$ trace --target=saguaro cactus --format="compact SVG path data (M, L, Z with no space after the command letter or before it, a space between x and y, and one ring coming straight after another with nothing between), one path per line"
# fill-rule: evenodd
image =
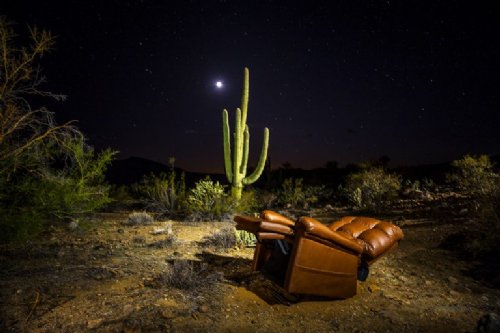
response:
M243 186L254 183L260 176L265 166L269 140L269 129L265 127L261 154L257 166L251 175L247 176L247 167L249 151L249 128L246 123L248 106L249 92L249 71L246 67L244 70L244 78L243 93L241 107L236 109L233 149L232 160L231 157L230 129L228 119L228 112L225 108L222 113L223 119L223 141L224 151L225 171L228 180L231 184L232 197L239 200L241 197Z

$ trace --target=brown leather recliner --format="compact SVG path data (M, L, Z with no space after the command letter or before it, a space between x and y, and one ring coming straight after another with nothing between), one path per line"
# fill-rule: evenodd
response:
M262 212L260 218L256 218L245 216L236 216L237 229L245 230L255 234L258 241L254 254L252 269L266 272L273 277L289 292L295 294L326 296L336 298L347 298L356 295L357 278L364 279L368 272L368 266L387 252L395 248L403 237L403 231L394 224L367 217L360 217L348 216L332 223L327 226L310 217L300 217L296 223L280 214L267 210Z

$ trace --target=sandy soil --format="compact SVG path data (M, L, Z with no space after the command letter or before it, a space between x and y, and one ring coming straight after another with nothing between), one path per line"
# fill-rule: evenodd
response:
M446 213L448 205L433 206L412 208L412 214L404 210L394 210L393 219L403 228L406 237L399 248L374 264L367 282L358 282L358 295L347 300L306 299L298 302L260 274L249 271L253 248L223 249L207 245L202 239L231 223L215 222L192 223L165 221L143 226L126 226L127 212L101 214L89 223L89 229L72 231L53 229L41 240L22 246L2 247L0 257L0 331L9 332L289 332L474 332L478 319L485 313L500 312L500 290L471 276L480 263L462 259L439 246L448 235L472 227L473 222L462 216ZM193 270L191 276L181 278L188 279L194 275L198 283L186 290L169 286L168 272L175 264L184 263ZM170 224L177 241L172 244L167 242L165 233L160 233ZM336 216L344 212L335 209L328 212L311 212L311 215Z

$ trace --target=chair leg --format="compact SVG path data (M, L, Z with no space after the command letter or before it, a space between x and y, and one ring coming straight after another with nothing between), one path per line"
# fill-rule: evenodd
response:
M252 265L252 270L255 271L261 270L261 269L267 262L271 256L273 249L268 242L257 242L256 247L254 251L254 253Z
M369 267L367 263L365 262L361 262L360 266L358 267L357 274L357 279L360 281L366 281L367 277L368 279L369 271Z

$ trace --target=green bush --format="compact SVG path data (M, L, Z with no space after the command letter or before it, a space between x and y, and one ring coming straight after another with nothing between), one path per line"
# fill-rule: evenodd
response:
M206 179L198 181L193 189L190 189L187 196L186 205L191 220L214 220L227 219L233 207L232 201L225 192L225 187L218 182L214 182L207 177Z
M350 174L347 178L345 185L342 189L342 191L347 198L355 207L372 210L378 210L384 207L389 202L397 196L401 186L401 176L387 173L382 167L375 167L369 169L363 170L359 172Z
M255 190L251 189L243 190L240 200L235 200L230 197L228 201L232 212L236 213L247 214L252 214L256 212L260 211L262 205L261 204L258 198L258 194Z
M147 210L155 212L161 215L166 215L170 216L182 213L186 207L186 196L185 173L181 173L180 179L178 181L175 170L172 169L169 174L162 173L158 175L152 174L143 177L140 183L134 185L133 187L134 191L145 205Z
M68 220L91 213L109 203L109 188L104 182L104 173L115 152L108 150L96 155L91 147L87 146L81 137L74 137L55 145L46 144L41 147L33 147L45 149L43 155L31 149L24 151L18 158L20 165L19 169L6 175L1 175L0 198L1 215L0 226L10 231L3 236L3 241L16 240L20 241L35 236L42 228L44 221L51 220ZM30 159L38 158L38 165L26 170L27 165L31 165Z
M177 260L172 263L167 263L167 271L160 276L160 282L168 286L185 290L195 289L201 286L205 286L210 280L207 276L207 265L204 263L196 263L192 261L184 260Z
M278 192L278 204L282 206L292 207L296 207L300 204L305 203L305 193L303 187L303 178L287 178L282 182L281 188Z
M97 154L85 141L84 135L70 122L60 125L55 122L53 113L43 106L31 105L31 99L33 95L53 98L57 100L64 100L65 96L40 90L40 86L45 80L41 79L39 66L36 62L42 55L50 50L54 44L54 39L49 32L34 28L30 29L30 37L16 39L18 35L14 30L13 25L4 17L0 17L0 47L3 55L0 59L0 144L0 228L2 241L21 240L32 237L43 229L44 221L59 219L65 220L90 213L109 203L108 187L104 182L104 173L115 153L109 149Z
M235 227L229 226L213 232L210 236L205 237L203 243L206 245L213 246L218 248L227 249L236 247L238 245L238 241Z
M451 182L456 185L458 189L468 196L471 207L474 216L480 224L479 231L474 233L472 238L465 245L465 249L476 256L486 253L494 253L498 252L500 245L500 176L493 171L493 165L488 156L484 155L478 157L466 155L462 159L451 162L454 169L452 173L447 175L447 179Z
M328 188L324 185L316 185L314 186L306 186L305 189L305 198L306 204L310 204L312 205L316 204L323 203L331 199L333 195L333 190L332 190Z
M281 188L278 192L277 201L279 205L287 207L303 207L307 208L309 205L313 205L319 202L322 202L330 198L333 193L331 190L327 189L325 185L315 186L308 186L303 184L303 178L288 178L283 181Z
M456 185L458 189L466 194L474 197L485 196L491 196L498 190L499 182L499 175L493 172L493 165L488 156L484 155L478 157L467 155L462 158L463 159L453 161L452 166L454 169L452 173L447 175L447 180Z

